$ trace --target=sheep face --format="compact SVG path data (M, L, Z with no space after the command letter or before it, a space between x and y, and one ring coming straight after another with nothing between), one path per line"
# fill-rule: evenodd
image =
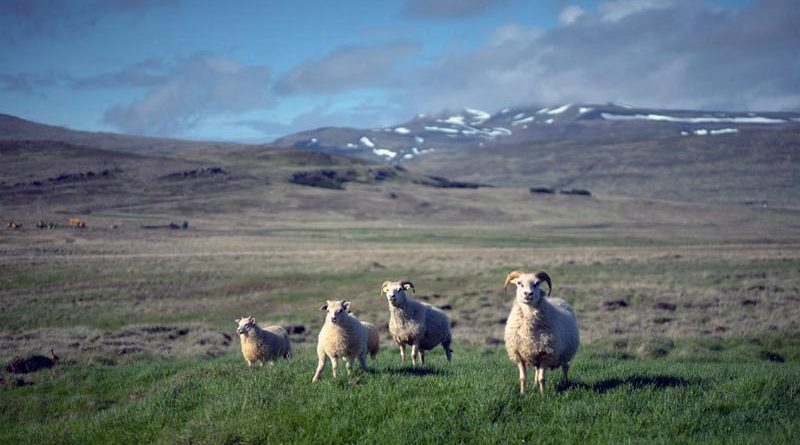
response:
M319 310L327 312L326 321L330 322L335 324L341 322L342 318L346 316L349 312L350 306L350 302L338 300L334 301L328 300L326 304L321 306Z
M535 306L539 304L544 297L549 294L551 287L551 282L549 277L545 272L531 273L526 273L516 274L512 272L509 276L506 284L513 283L517 286L516 297L518 301L524 304ZM543 282L548 285L548 291L546 294L542 286Z
M386 297L389 304L396 307L400 307L404 305L406 301L406 291L411 289L413 293L414 287L410 281L401 281L397 282L387 281L382 284L382 292Z
M241 335L245 335L256 326L255 323L255 319L252 317L243 317L235 320L238 324L237 333Z

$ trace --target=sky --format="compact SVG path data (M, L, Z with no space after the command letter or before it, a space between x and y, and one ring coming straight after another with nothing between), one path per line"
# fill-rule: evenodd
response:
M621 103L642 107L742 111L800 111L800 0L367 0L363 1L181 0L0 0L0 112L44 123L85 130L197 139L267 142L285 134L325 126L378 127L402 123L419 113L435 113L471 107L491 112L510 106L551 106L568 103Z

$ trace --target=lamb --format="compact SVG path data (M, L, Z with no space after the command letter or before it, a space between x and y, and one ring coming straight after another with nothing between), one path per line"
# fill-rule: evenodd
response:
M240 338L243 356L250 367L255 362L259 362L261 366L265 362L272 364L278 358L284 358L288 359L291 355L291 346L289 336L285 329L276 325L267 326L263 328L256 325L254 317L243 317L235 320L238 324L237 332Z
M372 324L368 322L364 321L360 323L367 329L368 337L368 350L370 357L374 359L377 355L380 349L380 338L379 333L376 327Z
M349 313L350 302L337 300L333 301L328 300L325 305L320 306L320 310L327 312L325 321L319 334L317 348L318 366L312 379L312 383L319 379L325 367L326 358L330 358L334 379L337 375L338 359L342 358L346 359L346 366L349 376L352 371L354 362L357 357L362 369L367 371L366 357L369 350L369 339L370 335L367 327Z
M511 282L517 285L516 297L506 324L504 337L506 349L511 361L517 363L519 370L520 394L524 394L527 373L526 368L532 367L536 369L535 376L540 392L544 393L545 370L561 367L563 374L562 384L567 384L569 364L580 346L579 331L575 314L567 302L559 298L549 298L552 288L551 278L546 272L528 273L516 270L509 273L505 281L504 291ZM541 285L545 281L548 286L547 299Z
M412 345L411 358L412 366L416 366L418 357L420 365L424 365L425 351L430 350L441 344L445 352L448 362L452 359L450 320L444 312L427 304L416 301L408 297L406 293L408 290L415 291L413 283L407 279L400 281L386 281L382 284L381 288L389 303L390 313L389 329L393 339L400 346L401 360L404 366L406 362L405 345Z

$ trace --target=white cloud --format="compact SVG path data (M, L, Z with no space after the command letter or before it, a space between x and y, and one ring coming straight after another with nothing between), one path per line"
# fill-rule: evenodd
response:
M586 12L569 26L559 26L540 32L517 25L502 26L480 47L468 51L452 52L423 67L407 82L408 96L420 112L459 108L467 104L492 111L511 105L534 104L557 106L566 103L619 102L651 107L743 110L768 108L790 110L800 109L797 88L800 83L800 41L797 37L797 25L800 21L800 3L788 0L761 0L747 8L708 8L698 2L638 2L635 9L632 2L622 1L610 3L597 12Z
M646 10L667 8L672 6L676 3L675 0L615 0L602 2L598 5L598 11L602 19L609 21L618 21L630 15L638 13Z
M292 94L317 93L328 94L354 89L360 89L389 84L394 72L400 64L418 52L420 48L415 44L398 42L379 46L350 46L338 48L320 59L308 61L296 67L279 79L275 87L278 93L287 95Z
M116 72L77 81L80 88L135 87L147 87L144 95L127 105L116 106L106 111L103 121L129 133L152 135L178 135L192 128L208 117L241 113L252 110L272 107L274 103L268 92L270 73L269 67L257 65L246 65L228 58L200 53L171 63L148 64L153 69L143 84L141 76L130 76L138 73L142 63L136 64Z
M558 17L560 25L569 25L575 22L579 17L583 15L585 11L580 6L574 5L569 5L562 10Z

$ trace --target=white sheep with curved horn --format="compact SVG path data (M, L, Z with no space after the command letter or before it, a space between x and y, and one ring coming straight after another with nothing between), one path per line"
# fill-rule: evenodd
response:
M516 270L509 273L505 280L504 291L510 282L516 284L516 296L506 324L504 337L506 349L511 361L516 363L519 369L520 393L524 394L528 368L536 368L535 376L540 392L544 392L545 370L562 367L564 385L568 380L569 363L575 355L580 345L579 331L575 314L569 304L562 299L549 297L552 290L552 280L546 272L526 273ZM542 288L542 283L546 283L548 287L547 295Z

